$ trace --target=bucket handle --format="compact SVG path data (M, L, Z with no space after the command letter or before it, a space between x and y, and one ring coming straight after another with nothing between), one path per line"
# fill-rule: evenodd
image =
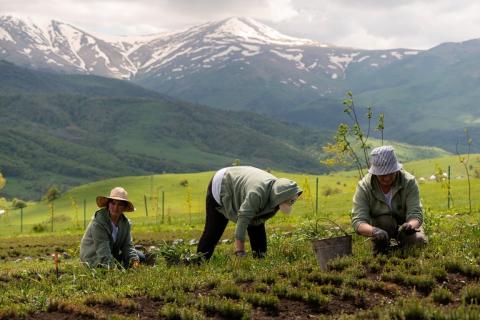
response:
M337 227L347 236L350 234L346 232L344 228L343 228L337 223L331 219L322 217L319 218L316 218L315 224L315 228L318 229L318 221L320 220L324 220L329 222Z

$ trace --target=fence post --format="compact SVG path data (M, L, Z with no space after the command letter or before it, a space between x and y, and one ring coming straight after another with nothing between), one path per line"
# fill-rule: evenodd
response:
M159 187L156 188L155 199L156 199L155 204L154 213L155 211L155 224L158 224L159 212Z
M21 223L21 233L23 233L23 208L20 208L21 212L20 211Z
M315 214L316 218L318 215L318 191L319 179L320 178L316 177L316 197Z
M144 201L145 209L146 217L148 217L148 213L147 202L147 198L145 194L144 197Z
M86 228L86 199L84 199L83 202L83 207L84 223L84 231Z
M163 225L164 221L164 209L165 197L165 193L162 189L162 217L161 222Z
M450 186L451 179L450 181L451 173L451 168L449 164L448 169L448 182L447 186L448 192L448 201L447 208L450 209L451 193L451 184Z
M51 231L53 234L54 226L54 201L52 201L51 204Z

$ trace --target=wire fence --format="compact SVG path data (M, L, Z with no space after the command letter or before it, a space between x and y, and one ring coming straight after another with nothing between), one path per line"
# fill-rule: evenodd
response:
M34 213L34 218L22 208L17 209L11 208L6 208L0 211L0 235L19 233L32 233L73 231L85 230L93 217L92 213L96 212L98 208L95 203L90 200L84 199L79 200L70 197L70 205L66 206L67 201L51 201L42 214ZM186 194L181 201L176 197L169 198L169 191L159 190L150 195L144 194L140 202L136 201L136 212L127 212L127 216L135 226L169 225L193 225L203 224L205 220L205 194L199 192L193 193L186 188ZM310 183L306 180L301 186L304 191L303 195L296 205L296 213L315 215L322 209L319 203L318 177L316 178L315 191L310 193Z
M98 210L96 203L86 199L74 199L70 196L70 200L54 201L46 206L41 215L37 212L29 213L27 209L0 208L0 235L25 234L48 232L82 231L86 229L92 218L92 214ZM178 192L174 195L167 190L157 190L149 194L143 194L140 201L136 200L136 211L126 214L134 226L153 226L157 225L192 226L203 224L205 220L205 192L184 188L185 194L179 197ZM327 217L343 215L345 219L349 218L354 187L351 183L319 186L319 177L313 179L305 177L304 181L297 181L304 192L294 208L295 217ZM450 169L447 176L439 178L438 181L419 181L421 192L422 203L426 209L446 212L450 211L467 212L470 204L473 212L480 212L480 185L478 178L473 182L471 204L467 196L467 186L466 181L450 181Z

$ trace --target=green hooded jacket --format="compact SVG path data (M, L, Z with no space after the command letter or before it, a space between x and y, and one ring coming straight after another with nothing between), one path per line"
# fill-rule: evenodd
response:
M284 178L277 178L269 173L253 167L243 166L238 166L234 167L229 167L224 174L221 185L220 197L221 205L218 209L227 219L236 222L235 239L244 241L248 225L259 225L275 215L280 204L302 192L295 182Z
M118 222L118 232L116 241L113 240L112 233L112 227L110 215L106 208L102 208L96 212L85 233L81 241L80 248L80 260L85 263L90 267L105 267L110 268L114 266L116 262L114 257L120 258L124 261L140 260L133 245L130 232L131 228L129 220L122 214Z
M423 224L423 213L419 195L419 189L414 176L403 170L399 170L397 174L392 190L392 194L391 209L389 208L384 195L377 181L372 174L368 174L359 182L353 199L352 218L352 226L357 233L358 227L361 223L366 223L371 224L371 218L381 215L390 214L394 216L398 223L403 223L413 218L418 219Z

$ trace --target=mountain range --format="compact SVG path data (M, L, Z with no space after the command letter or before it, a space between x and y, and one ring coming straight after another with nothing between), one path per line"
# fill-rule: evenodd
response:
M57 21L41 26L31 21L3 15L0 19L0 58L22 66L65 73L81 73L129 80L162 93L188 101L228 109L253 110L277 115L289 111L296 106L324 97L337 97L348 88L344 83L348 73L355 74L381 67L409 56L418 54L418 50L378 50L374 51L335 47L314 41L286 36L250 18L231 18L194 27L182 32L161 34L142 37L121 37L113 38L96 36L71 25Z
M314 41L286 36L250 18L231 18L194 27L182 32L153 35L142 37L108 37L96 36L69 24L53 20L46 25L41 26L31 21L9 16L0 16L0 45L2 58L16 64L35 68L97 75L122 79L128 79L141 82L147 79L178 80L209 69L217 71L232 63L244 68L259 61L270 60L274 63L298 70L307 79L298 79L290 71L279 82L317 91L321 94L328 94L334 88L314 87L316 83L307 78L320 78L326 81L344 78L350 64L355 64L357 69L374 68L382 66L410 55L416 55L419 51L402 49L371 51L336 47ZM155 85L161 89L167 85L160 82Z
M177 99L228 110L250 110L274 118L333 131L344 118L341 102L346 92L351 90L362 108L372 104L375 111L385 113L385 134L388 138L415 144L438 146L454 152L466 126L473 136L480 136L480 112L476 105L479 95L480 80L477 67L480 59L480 40L471 40L459 43L445 43L428 50L403 49L373 50L340 47L315 41L290 37L252 19L235 17L192 27L184 31L137 37L110 37L95 35L70 24L54 21L42 26L31 21L3 15L0 19L0 58L20 66L63 73L87 74L126 80Z

